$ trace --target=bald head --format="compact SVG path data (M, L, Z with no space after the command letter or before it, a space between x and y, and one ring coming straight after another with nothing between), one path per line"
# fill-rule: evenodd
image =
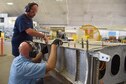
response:
M26 56L24 57L29 58L29 52L31 51L31 47L30 46L27 42L22 42L19 47L19 51L21 55Z

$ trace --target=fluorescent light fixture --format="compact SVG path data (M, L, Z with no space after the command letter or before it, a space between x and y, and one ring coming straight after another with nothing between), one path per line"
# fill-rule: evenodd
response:
M13 5L13 3L12 2L8 2L7 5Z
M61 2L64 0L56 0L58 3L58 1Z

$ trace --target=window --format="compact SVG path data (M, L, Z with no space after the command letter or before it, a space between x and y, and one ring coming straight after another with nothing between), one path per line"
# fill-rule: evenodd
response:
M0 17L0 23L4 23L4 18L2 17Z

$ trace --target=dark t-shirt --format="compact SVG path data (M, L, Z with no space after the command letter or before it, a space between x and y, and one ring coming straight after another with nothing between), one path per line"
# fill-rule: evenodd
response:
M32 36L29 35L24 31L29 28L33 28L33 23L32 19L31 19L26 16L26 14L23 14L21 15L16 19L13 31L14 31L12 39L12 53L14 56L18 56L19 55L19 51L18 48L21 42L26 41L32 41L33 40Z

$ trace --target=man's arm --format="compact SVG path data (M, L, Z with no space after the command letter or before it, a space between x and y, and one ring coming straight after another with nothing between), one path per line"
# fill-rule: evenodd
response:
M37 55L36 57L31 60L35 63L40 63L44 55L44 54L48 53L48 49L47 45L43 44L43 46L41 43L41 50Z
M41 37L45 37L46 36L42 33L38 33L40 32L33 30L35 29L29 28L25 30L26 33L32 36L43 38Z
M57 40L54 40L51 46L51 50L49 58L46 64L46 72L47 72L55 68L57 59L57 45L62 45L62 41L59 39L55 39Z
M44 34L34 30L35 29L29 28L25 30L26 33L31 36L39 37L44 39L47 44L48 40L46 36Z
M57 57L57 46L54 44L52 44L51 48L51 52L48 60L46 64L46 72L47 72L55 68Z
M43 56L42 52L39 52L35 58L32 58L32 62L36 63L40 63L43 57Z
M51 46L51 50L50 55L46 64L46 72L47 72L55 68L57 59L57 45L62 45L62 41L59 39L55 39L57 40L54 40ZM34 62L39 62L40 60L41 58L42 60L42 54L48 53L47 47L45 47L40 51L42 52L38 54L37 57L32 60Z

